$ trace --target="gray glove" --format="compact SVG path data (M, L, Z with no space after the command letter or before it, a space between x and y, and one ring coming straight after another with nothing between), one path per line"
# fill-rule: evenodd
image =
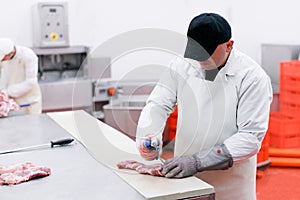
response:
M163 166L162 174L168 178L181 178L191 176L199 172L206 170L211 170L228 169L233 165L233 161L232 157L224 144L222 145L216 145L213 149L209 151L201 152L194 154L190 156L182 156L173 158L167 160Z

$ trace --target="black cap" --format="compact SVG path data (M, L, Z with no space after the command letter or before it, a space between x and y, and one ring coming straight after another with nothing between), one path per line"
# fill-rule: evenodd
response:
M224 18L217 14L213 13L204 13L195 17L190 23L187 34L188 38L187 46L186 48L184 57L194 59L199 61L203 61L208 59L213 53L219 44L222 44L230 40L231 36L231 28L228 22Z

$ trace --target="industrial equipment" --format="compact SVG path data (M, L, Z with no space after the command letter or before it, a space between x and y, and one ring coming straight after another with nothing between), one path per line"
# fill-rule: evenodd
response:
M87 76L85 71L87 63L85 60L88 54L89 48L84 46L73 46L75 47L55 48L32 48L39 58L39 82L42 93L42 108L43 112L58 110L69 110L81 108L88 111L91 107L92 103L92 87L91 80Z
M34 47L65 47L69 46L68 18L67 2L60 3L48 2L41 2L33 5L33 39Z
M110 69L110 58L99 55L94 55L90 52L90 48L86 46L69 46L68 16L67 3L65 2L58 3L40 2L33 6L33 50L37 55L39 59L38 74L38 78L42 93L42 108L43 112L78 109L83 109L90 113L94 113L99 118L103 119L102 106L108 102L111 97L117 94L109 94L107 90L111 88L110 82L103 82L102 79L106 78L110 78L111 74Z
M112 99L116 99L118 95L120 92L120 88L118 87L116 82L114 81L98 79L98 80L93 81L93 92L92 97L93 105L92 110L93 108L92 115L95 117L101 120L102 121L104 121L104 107L105 105L110 103Z

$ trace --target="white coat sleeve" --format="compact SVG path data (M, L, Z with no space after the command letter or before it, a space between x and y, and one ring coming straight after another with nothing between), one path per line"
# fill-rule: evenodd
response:
M38 69L38 58L33 52L29 51L28 50L23 56L25 67L25 80L22 82L15 84L12 85L7 88L7 94L12 97L15 98L21 97L22 96L31 90L38 81L37 79Z
M244 82L241 86L239 94L239 101L237 111L237 122L238 132L224 141L224 143L232 156L234 161L238 161L249 158L259 152L261 145L263 139L268 128L270 106L272 99L272 89L269 77L263 76L255 79L243 80Z
M174 109L176 104L176 82L172 68L167 68L162 75L160 79L151 93L147 100L146 106L142 110L138 123L136 134L136 143L138 147L139 141L144 137L149 134L155 135L162 143L162 135L167 119Z

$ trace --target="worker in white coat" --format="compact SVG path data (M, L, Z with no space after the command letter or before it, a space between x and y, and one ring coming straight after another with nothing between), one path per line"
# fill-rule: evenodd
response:
M142 156L148 160L157 159L162 152L162 134L168 117L173 111L176 105L178 106L178 119L174 153L174 158L169 159L164 163L162 172L165 177L172 178L181 178L194 175L214 186L217 200L231 200L235 199L250 200L256 199L256 154L260 151L261 144L267 130L272 93L271 83L269 78L260 65L233 47L234 42L231 37L231 28L228 22L220 15L213 13L204 13L192 19L187 32L188 40L184 57L178 57L171 62L170 66L165 72L149 97L146 105L141 113L137 129L137 145Z
M1 90L5 91L9 97L15 100L19 105L24 104L31 105L25 108L24 108L28 114L36 114L41 113L41 93L37 78L38 72L38 58L34 52L29 48L22 46L15 45L11 39L7 38L0 38L0 57L1 79Z

